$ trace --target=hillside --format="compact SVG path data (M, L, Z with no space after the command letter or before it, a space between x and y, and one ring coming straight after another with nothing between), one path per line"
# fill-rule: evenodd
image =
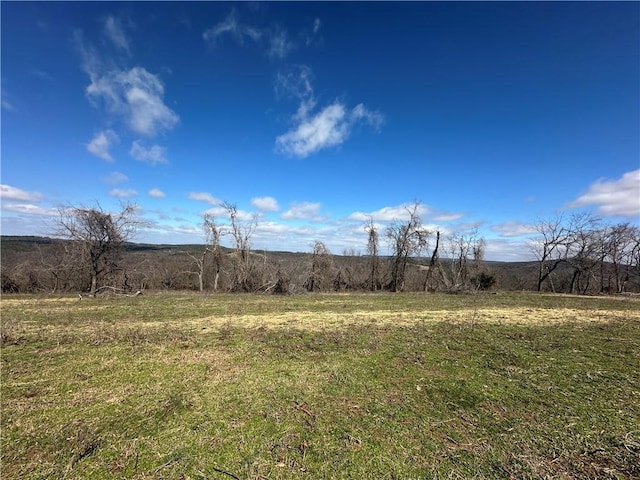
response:
M253 251L245 273L252 281L240 290L267 290L277 283L286 285L286 290L292 293L306 291L345 291L370 289L367 283L371 262L368 256L326 255L322 258L306 253ZM72 243L65 240L33 236L1 236L0 241L0 255L3 292L84 291L86 280L73 264L73 255L69 254ZM204 245L182 245L126 243L118 270L109 281L114 285L123 284L128 288L167 289L198 289L198 261L202 260ZM539 262L509 262L487 261L474 267L474 275L481 273L493 279L492 290L536 290L539 271ZM414 291L424 290L424 280L428 268L429 258L415 258L408 261L404 289ZM218 289L225 290L234 289L232 276L235 268L233 250L222 247ZM562 264L542 289L568 293L575 270L568 264ZM610 291L611 279L611 265L604 265L602 269L610 274L602 280L594 278L587 282L587 293L599 293L600 287ZM628 270L625 292L640 292L638 267ZM203 289L211 289L214 283L210 256L204 256ZM390 258L380 257L380 276L384 277ZM441 259L441 270L450 271L457 265L446 259ZM314 280L309 288L309 278ZM380 286L385 285L382 277Z

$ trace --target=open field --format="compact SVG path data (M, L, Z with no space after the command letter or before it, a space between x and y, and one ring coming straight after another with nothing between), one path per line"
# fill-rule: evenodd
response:
M379 294L276 296L238 295L153 294L141 296L81 300L76 297L2 296L2 312L2 467L2 479L144 479L435 478L640 478L640 301L631 298L583 297L519 294L467 295Z

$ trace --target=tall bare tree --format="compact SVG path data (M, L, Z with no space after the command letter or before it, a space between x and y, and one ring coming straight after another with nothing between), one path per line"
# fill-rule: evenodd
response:
M477 282L477 278L483 264L485 244L484 240L478 236L477 230L473 230L466 234L453 233L449 236L446 249L449 258L444 266L439 259L436 259L436 266L444 287L448 291L455 292L467 289L478 288Z
M381 286L379 267L379 238L377 226L375 224L372 217L369 217L369 221L365 226L365 230L368 235L367 250L369 265L369 275L368 284L370 291L377 291Z
M391 260L391 278L388 286L389 290L396 292L402 291L404 287L406 267L409 257L419 255L421 251L427 247L429 232L422 227L422 222L419 214L421 203L416 200L413 205L405 207L409 217L406 222L394 221L387 229L387 238L390 244L393 254Z
M74 206L62 207L58 209L59 216L56 221L56 235L71 240L76 249L75 262L90 278L90 292L94 294L108 276L120 268L119 263L124 243L129 240L141 224L135 215L135 206L130 204L124 204L119 212L115 213L105 212L99 205L89 208Z
M186 251L182 252L189 257L192 261L193 268L184 272L184 273L197 276L199 291L203 293L204 287L204 279L207 268L211 262L214 276L213 285L213 290L217 292L221 268L222 256L220 242L221 231L216 223L215 218L210 214L205 214L203 222L203 228L206 238L206 244L204 250L197 255Z
M563 246L565 252L563 256L566 262L573 270L569 289L569 293L586 293L594 276L594 268L603 261L603 246L605 241L600 219L589 213L579 213L571 216L568 227L568 237L566 242Z
M537 285L537 291L541 291L544 281L548 279L551 282L552 290L556 291L551 278L553 272L566 258L564 254L563 247L569 239L569 232L563 223L563 216L560 214L549 220L539 220L533 227L539 235L533 239L532 246L532 250L538 259L539 265L539 269Z
M255 289L252 280L251 243L251 239L257 227L258 221L257 215L253 214L246 218L242 218L235 204L227 202L223 202L222 206L226 211L230 221L229 229L227 233L231 236L234 244L233 268L234 270L231 285L231 289L235 291L251 291Z
M601 268L601 280L600 291L604 293L605 289L610 292L620 293L624 292L626 282L628 278L630 269L633 263L633 250L635 245L640 239L638 227L633 226L628 223L620 223L606 228L604 238ZM605 273L605 263L606 261L609 272ZM605 279L607 283L605 288Z

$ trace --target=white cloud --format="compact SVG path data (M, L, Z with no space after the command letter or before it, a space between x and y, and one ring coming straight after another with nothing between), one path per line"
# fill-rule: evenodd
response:
M114 45L116 47L130 53L129 45L129 41L121 24L120 21L112 16L106 18L104 26L104 32L109 39Z
M259 29L249 26L241 24L237 21L235 10L232 10L225 20L206 30L203 34L203 39L211 45L215 46L218 40L222 35L227 34L231 35L238 43L243 45L245 37L257 42L261 37L263 35Z
M165 198L166 196L166 194L161 190L157 188L152 188L154 189L149 190L148 194L150 197L157 198Z
M359 104L351 110L347 109L345 105L338 101L326 107L315 115L311 115L312 110L316 107L316 102L310 82L310 69L301 66L298 75L279 75L276 85L277 89L299 98L300 104L296 113L293 117L294 127L288 132L276 138L276 150L281 153L302 158L326 148L337 147L346 141L355 125L365 123L378 130L385 119L381 113L367 109L363 104Z
M458 220L464 216L466 214L462 213L440 213L433 217L433 220L439 222L449 222Z
M14 187L4 184L0 185L0 199L5 200L11 200L31 202L37 202L43 199L43 195L38 192L31 192L27 191Z
M138 140L133 142L130 152L130 155L135 159L149 164L154 166L160 163L168 163L166 157L166 149L158 145L154 145L150 147L146 147Z
M285 220L311 220L318 221L322 219L320 213L321 203L305 202L295 204L287 211L282 214L281 218Z
M91 80L91 84L86 89L87 96L96 106L101 100L109 114L123 117L129 128L137 134L152 137L175 127L179 121L179 116L172 110L164 104L164 85L157 76L152 74L142 67L135 67L127 71L113 70L101 75L102 68L98 56L91 50L83 46L83 65Z
M57 210L49 208L45 208L37 205L28 204L2 203L2 210L9 211L22 214L37 215L46 215L46 216L59 214Z
M201 201L208 203L212 205L217 206L221 204L221 200L214 197L209 193L205 192L192 192L188 194L188 198L192 200Z
M492 225L490 228L493 231L498 233L504 237L513 237L529 235L535 233L535 229L533 225L515 221L505 222L506 223Z
M129 109L129 125L133 131L142 135L153 136L160 132L172 129L178 122L178 116L163 103L164 87L158 78L139 66L122 75L122 83L125 96Z
M276 78L275 87L277 96L292 97L298 99L299 103L298 109L292 117L294 126L290 131L276 138L276 151L286 154L302 158L326 148L338 146L345 142L350 135L353 128L359 124L366 124L378 130L384 122L384 117L381 113L367 109L362 103L357 105L352 109L348 109L341 101L336 101L315 114L312 113L317 103L311 83L312 77L311 69L307 66L303 65L292 68L287 73L279 72Z
M369 219L380 222L388 222L408 220L410 217L410 212L413 208L413 204L406 203L396 206L388 206L369 213L355 212L347 217L348 220L361 221L369 221ZM430 209L425 204L419 204L417 211L418 215L423 216L429 213Z
M303 158L322 149L340 145L346 140L349 134L349 125L345 120L346 113L343 105L336 103L329 106L311 118L303 120L291 131L277 137L276 142L277 150L283 153Z
M569 208L575 208L593 205L597 206L597 211L600 215L607 216L623 216L636 217L640 215L640 169L625 173L622 177L616 180L607 180L601 179L593 183L585 193L569 204Z
M485 241L485 259L491 261L508 261L515 262L532 261L536 259L529 245L526 241L503 238L487 238Z
M109 191L109 196L117 198L130 198L138 195L138 191L131 189L120 189L116 188Z
M111 130L106 130L96 134L92 140L86 145L88 151L92 154L108 162L113 162L114 160L109 152L109 148L119 141L119 139L115 132Z
M317 18L314 20L313 27L313 33L316 34L317 34L320 29L321 25L321 22L319 18Z
M119 172L113 172L106 177L104 177L105 184L106 183L110 185L115 185L119 183L129 182L129 178L125 175Z
M279 210L279 206L275 198L268 196L264 197L256 197L251 200L251 204L256 208L261 211L266 212L274 212Z

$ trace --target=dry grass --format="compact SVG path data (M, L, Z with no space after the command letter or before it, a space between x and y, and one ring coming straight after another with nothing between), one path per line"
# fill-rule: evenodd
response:
M242 479L341 478L640 478L640 303L632 299L523 295L313 295L294 297L170 294L129 298L118 297L78 301L77 297L2 297L2 478L21 479L52 478L140 479L161 478L208 479L237 477Z

